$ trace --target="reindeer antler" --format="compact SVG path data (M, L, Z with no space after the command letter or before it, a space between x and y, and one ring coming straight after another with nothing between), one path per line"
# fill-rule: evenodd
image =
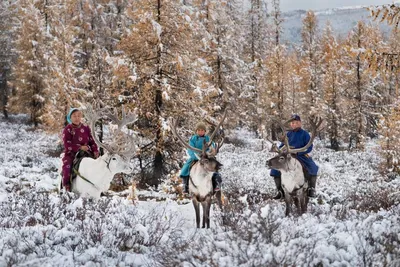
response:
M311 137L309 141L304 147L298 148L290 148L288 138L285 133L286 133L285 128L283 124L276 120L275 120L281 129L284 135L283 143L284 145L279 149L274 142L267 138L268 141L272 143L271 152L276 152L281 153L285 150L289 153L294 153L303 152L307 150L312 144L316 136L318 129L321 125L323 121L321 117L311 117L309 120L311 127L312 131L311 133Z
M177 129L178 120L171 119L172 126L171 129L173 134L178 140L182 145L188 149L192 150L199 153L203 153L203 151L197 148L193 147L186 143L183 139L177 132L176 127Z
M104 116L108 117L113 122L117 125L119 130L121 130L123 126L133 123L136 121L137 121L137 116L135 113L131 112L126 113L125 110L124 106L122 106L122 119L120 120L118 116L118 112L116 108L113 108L111 112L110 110L104 112Z
M207 149L209 147L211 147L211 151L216 155L219 151L219 150L222 146L223 145L225 140L225 136L223 131L222 129L222 134L219 135L222 137L220 141L217 143L215 148L212 147L213 140L217 135L217 133L219 133L221 126L225 118L227 113L228 107L225 109L222 117L218 124L218 125L206 119L204 120L208 123L214 127L214 130L211 136L210 135L210 140L207 145Z
M99 141L96 135L95 126L97 120L101 118L101 115L93 109L92 105L88 104L85 112L85 116L87 119L91 129L93 138L96 144L100 147L111 153L113 153L114 152L112 148L103 143ZM98 110L99 110L99 108L97 104L94 105L96 105Z
M205 152L209 147L212 151L207 154L215 156L218 153L220 148L223 144L224 140L223 140L216 145L216 149L211 146L214 138L221 125L225 118L227 113L227 107L225 110L222 118L215 128L213 132L210 137L210 141L208 143L204 143L203 148L202 150L199 149L191 146L184 141L182 137L178 134L176 128L177 128L178 120L171 119L172 123L172 127L171 129L174 135L179 141L182 145L188 149L195 151L202 154L207 153Z
M309 120L312 130L311 137L308 143L303 147L295 149L292 149L288 146L287 145L288 151L289 153L293 153L304 152L311 146L316 136L318 129L321 125L323 121L322 118L317 116L318 117L311 117ZM286 140L288 143L287 139L287 136L286 135Z
M137 115L131 112L127 114L125 111L124 106L122 106L122 120L119 119L117 109L114 108L112 113L109 109L99 108L97 104L95 107L97 111L95 111L91 105L87 106L86 114L85 114L90 124L92 131L95 129L95 124L97 120L104 116L107 117L118 126L117 130L112 132L112 141L110 145L106 145L105 143L99 141L97 137L95 132L93 132L93 135L94 140L98 146L103 148L110 153L114 154L118 154L122 156L130 156L135 149L135 141L132 135L122 132L122 127L128 124L133 123L137 120Z

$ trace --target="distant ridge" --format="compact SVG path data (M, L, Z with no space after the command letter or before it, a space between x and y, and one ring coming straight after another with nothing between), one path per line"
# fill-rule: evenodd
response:
M370 16L370 12L367 10L367 6L349 6L347 7L332 8L314 11L317 17L318 22L318 26L321 31L325 28L327 21L330 21L332 29L336 35L345 38L349 33L357 24L357 22L361 20L368 24L372 24L379 25L379 28L387 35L392 29L385 23L379 23L378 21L374 21ZM301 37L302 21L307 11L305 10L293 10L295 11L283 12L283 16L284 20L283 25L284 31L282 41L290 43L299 44L301 41Z

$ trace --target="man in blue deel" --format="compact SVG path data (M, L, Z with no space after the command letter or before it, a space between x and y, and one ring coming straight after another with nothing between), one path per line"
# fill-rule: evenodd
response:
M303 167L307 173L309 187L308 190L308 196L312 198L316 198L316 191L315 191L317 175L319 167L315 163L309 154L312 150L313 146L312 144L305 152L298 152L295 156L301 163ZM300 116L294 113L289 120L290 124L291 130L287 132L288 141L291 148L300 148L305 146L311 138L308 132L301 128L302 124ZM284 192L282 188L281 181L281 174L278 170L272 169L270 174L274 179L278 192L274 199L280 199L284 197ZM283 144L280 145L283 146Z

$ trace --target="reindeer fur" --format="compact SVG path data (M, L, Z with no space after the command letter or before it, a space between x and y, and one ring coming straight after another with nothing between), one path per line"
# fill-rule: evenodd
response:
M291 209L293 202L297 208L299 214L306 213L307 209L308 200L307 191L308 185L304 175L303 168L300 162L289 154L287 163L285 168L281 169L281 177L282 187L284 191L285 195L285 199L286 209L285 215L288 216L292 211Z
M225 118L227 113L227 109L225 109L222 119L219 121L209 139L209 142L204 141L202 149L193 147L185 142L182 137L176 131L178 120L173 120L171 130L181 144L188 149L196 153L199 161L194 164L190 171L190 178L189 193L192 193L192 201L195 209L196 217L196 222L197 228L200 228L200 211L199 204L201 203L203 210L203 222L202 227L210 228L210 215L211 201L213 194L212 178L214 173L218 171L222 164L217 161L215 157L223 143L224 139L214 146L213 144L213 140L216 134ZM222 206L221 193L217 194L219 206Z
M297 209L299 214L305 213L307 212L308 198L307 192L308 184L304 175L303 169L301 163L295 158L294 158L289 154L282 154L268 160L268 166L275 169L279 170L281 173L281 179L282 187L284 191L286 208L285 215L288 216L292 211L292 205L294 201L294 203Z
M129 162L121 156L106 153L102 156L96 159L90 158L89 157L83 158L79 166L79 174L72 182L71 191L84 197L88 197L96 199L100 198L101 193L108 190L111 182L115 174L122 172L127 174L132 172L132 168L129 166ZM59 191L61 191L62 176L60 174L59 181ZM87 181L86 181L80 177L84 177ZM93 184L88 183L89 180Z
M115 174L122 172L127 174L132 172L132 169L126 159L118 155L113 155L106 153L106 154L96 159L88 158L83 158L80 164L79 169L80 176L78 175L72 182L72 191L79 194L84 197L89 197L97 199L100 198L101 192L107 191L113 178ZM81 178L81 176L93 183L93 185ZM109 167L106 166L109 161Z

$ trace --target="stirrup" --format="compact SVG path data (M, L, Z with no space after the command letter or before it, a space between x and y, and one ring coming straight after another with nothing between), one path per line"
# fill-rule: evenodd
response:
M272 198L278 200L279 200L283 198L283 194L281 190L279 190L277 194Z

